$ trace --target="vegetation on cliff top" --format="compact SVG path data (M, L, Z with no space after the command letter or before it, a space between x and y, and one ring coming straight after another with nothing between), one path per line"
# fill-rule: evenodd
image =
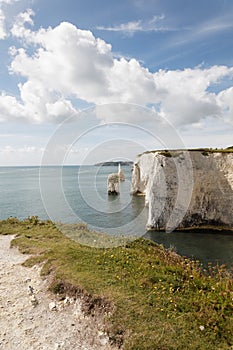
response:
M193 152L201 152L202 155L207 156L210 154L215 153L233 153L233 146L231 146L229 147L220 149L216 148L202 148L184 149L180 149L162 150L155 150L145 151L144 153L137 155L140 156L144 154L155 153L159 152L158 153L163 156L168 157L174 157L179 156L182 152L186 151Z
M232 349L233 343L232 335L233 323L233 283L231 274L223 266L217 267L209 266L208 270L203 270L199 263L182 257L150 241L140 239L130 243L126 243L120 247L107 249L93 248L80 244L63 235L51 221L41 222L36 216L23 221L12 218L0 222L0 233L17 235L11 245L18 246L21 252L32 254L24 265L31 266L37 263L44 263L41 274L52 276L51 289L57 293L72 293L76 295L86 295L89 303L86 307L86 312L91 312L97 304L107 307L114 305L110 316L106 317L106 330L109 334L112 341L119 344L123 343L123 349L145 350L160 349L204 349ZM85 225L79 227L83 235L88 234L88 229Z

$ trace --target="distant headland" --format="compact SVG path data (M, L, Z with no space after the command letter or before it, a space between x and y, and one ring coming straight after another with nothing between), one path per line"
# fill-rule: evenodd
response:
M120 164L122 166L133 166L134 163L131 161L106 161L108 162L103 162L95 164L95 166L118 166Z

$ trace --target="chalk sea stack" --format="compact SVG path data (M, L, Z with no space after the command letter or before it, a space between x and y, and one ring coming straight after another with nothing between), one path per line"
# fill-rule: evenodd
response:
M117 173L113 173L108 175L107 185L108 191L108 195L118 195L120 192L120 186L119 181L120 183L119 176Z
M118 172L119 180L121 181L125 181L125 176L120 164L118 166Z

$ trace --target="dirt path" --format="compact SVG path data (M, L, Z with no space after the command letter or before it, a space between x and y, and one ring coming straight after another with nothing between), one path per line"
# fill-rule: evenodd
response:
M80 301L74 301L68 298L64 301L58 302L55 296L47 291L47 281L40 278L40 268L36 266L32 268L28 268L21 266L26 257L18 252L15 248L10 249L10 242L13 237L0 235L0 350L53 350L57 349L70 350L99 350L104 349L109 350L115 348L109 345L109 339L101 330L101 323L90 317L85 317L81 310Z

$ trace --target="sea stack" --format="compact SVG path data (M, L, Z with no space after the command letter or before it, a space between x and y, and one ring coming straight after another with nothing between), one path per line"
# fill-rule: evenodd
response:
M123 171L121 167L121 165L119 162L118 168L118 172L119 180L121 181L125 181L125 176Z
M119 175L117 173L113 173L108 175L107 185L108 189L108 195L118 195L120 192Z

